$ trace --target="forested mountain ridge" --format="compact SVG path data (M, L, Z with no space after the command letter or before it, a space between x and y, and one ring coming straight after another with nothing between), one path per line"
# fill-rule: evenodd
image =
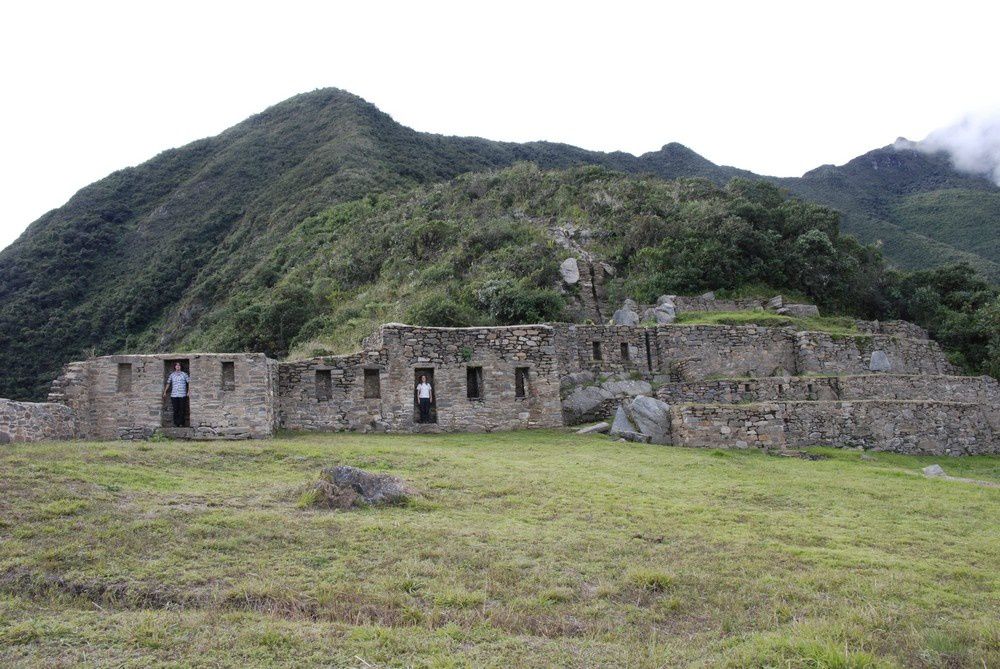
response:
M142 165L121 170L81 190L65 205L44 215L0 255L0 397L39 398L63 362L90 354L197 346L218 349L238 327L273 318L283 322L295 311L266 311L283 302L278 292L295 288L287 278L301 263L285 241L332 207L387 205L376 195L441 182L463 175L531 161L545 170L595 164L624 173L647 174L669 179L698 175L721 185L736 177L754 177L750 172L716 165L677 143L641 156L586 151L572 146L541 142L521 144L426 134L403 127L369 103L343 91L326 89L290 98L214 137L164 152ZM838 168L821 168L821 174L777 182L790 190L818 200L838 197L845 212L857 202L830 185L843 181L852 191L859 187ZM974 190L951 169L952 176L940 181L917 180L913 194L936 193L940 190L997 194L984 179ZM926 217L927 203L891 200L904 216L915 209ZM362 286L332 287L320 301L328 306L339 297ZM914 170L933 159L911 151ZM288 326L300 329L310 319L299 313ZM281 336L284 346L301 339L298 331ZM877 194L860 202L882 206ZM570 204L556 215L573 216ZM363 254L351 262L364 266ZM648 212L634 211L637 222ZM976 208L966 197L961 206Z

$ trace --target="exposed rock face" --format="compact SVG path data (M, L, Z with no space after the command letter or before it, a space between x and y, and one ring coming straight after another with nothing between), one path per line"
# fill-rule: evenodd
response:
M314 486L317 493L316 505L326 508L348 509L354 507L374 505L396 505L405 503L416 493L400 478L386 474L374 474L351 466L338 466L321 470L320 479Z
M563 261L560 265L560 272L564 282L571 285L578 283L580 279L580 272L578 263L576 258L570 257Z
M869 370L879 372L887 372L891 370L892 366L887 354L881 350L876 350L872 352L869 364Z

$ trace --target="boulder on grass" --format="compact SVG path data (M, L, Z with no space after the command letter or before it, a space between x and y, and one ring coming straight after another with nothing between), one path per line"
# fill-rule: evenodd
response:
M670 424L669 405L652 397L638 396L619 405L610 432L611 436L618 436L633 441L642 441L648 443L666 444L670 443Z
M670 417L670 408L668 404L652 397L644 396L637 396L631 402L628 411L632 420L638 429L638 432L649 437L652 443L664 444L669 443Z
M945 472L941 466L937 464L934 464L927 467L923 468L924 475L930 477L945 476Z
M398 505L406 503L416 492L401 479L392 475L371 473L358 468L347 466L338 466L324 469L320 472L320 479L314 486L314 506L333 509L347 509L358 507L381 505Z

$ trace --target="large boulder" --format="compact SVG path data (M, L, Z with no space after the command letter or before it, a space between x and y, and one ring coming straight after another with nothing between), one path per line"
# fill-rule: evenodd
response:
M656 304L657 306L664 305L674 307L675 305L674 301L676 297L675 295L662 295L657 299Z
M633 422L640 433L649 437L652 443L666 444L670 442L670 406L666 403L652 397L644 396L638 396L632 400L628 411Z
M576 258L570 257L563 261L560 265L560 272L564 282L571 285L577 283L580 278L580 274L578 262Z
M639 324L640 320L639 314L635 310L634 308L629 308L626 304L626 306L615 311L612 317L612 324L617 325L621 325L634 326Z
M349 509L355 507L378 505L398 505L406 502L416 493L402 479L386 474L377 474L347 465L321 469L320 479L314 486L314 505L326 508Z
M779 294L775 296L768 300L766 304L766 308L770 310L776 310L782 308L784 304L783 296Z
M605 401L614 399L614 394L599 386L587 386L575 390L562 401L562 410L567 423L572 424L584 421L595 413Z
M876 350L872 352L869 364L869 370L876 372L887 372L891 370L892 366L887 354L881 350Z
M637 429L625 408L624 402L617 409L610 429L609 434L613 436L620 436L631 433L637 433Z
M668 324L673 323L676 319L676 308L672 302L659 304L653 309L653 315L657 324Z
M610 431L611 436L619 436L632 441L641 441L662 444L670 443L670 407L665 403L649 396L638 396L631 400L625 401L618 407Z
M595 379L594 373L588 370L584 370L579 372L574 372L564 375L560 379L560 384L562 388L571 388L578 385L588 384L592 383Z

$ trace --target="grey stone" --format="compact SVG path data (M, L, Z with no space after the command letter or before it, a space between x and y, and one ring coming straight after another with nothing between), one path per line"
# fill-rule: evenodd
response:
M652 392L652 388L651 384L643 380L630 380L610 381L600 384L602 388L615 395L627 395L631 396L642 395L647 395Z
M708 291L699 296L701 297L700 298L707 300L715 300L716 298L714 291Z
M881 350L876 350L872 352L868 367L870 371L883 372L887 372L891 370L892 366L887 354Z
M610 429L610 423L603 421L593 425L587 426L577 430L577 434L607 433Z
M631 298L626 298L623 303L623 308L635 311L638 309L638 305L636 301Z
M813 317L821 315L818 309L815 305L807 304L786 304L782 307L776 310L779 315L787 315L797 317Z
M561 377L560 384L562 388L570 388L578 385L589 384L595 380L595 376L593 372L586 370L567 374Z
M626 432L628 431L620 433L621 440L639 443L650 443L650 436L635 432Z
M937 464L934 464L922 469L924 475L929 477L946 476L945 472L941 466Z
M676 319L676 308L671 304L659 304L653 311L654 318L657 324L668 324L673 323Z
M590 412L596 409L606 400L613 399L614 394L603 388L598 386L588 386L577 389L566 398L562 403L563 411L571 416L581 416Z
M772 372L770 376L775 377L788 378L793 375L787 370L781 367L776 367Z
M670 408L668 404L654 398L645 396L638 396L633 399L626 409L632 421L636 425L637 431L649 437L652 443L667 444L670 440Z
M674 301L676 297L675 295L661 295L656 302L657 306L666 305L671 307L675 307Z
M386 474L375 474L358 468L347 466L338 466L322 470L315 489L318 494L316 504L324 507L345 509L357 506L378 505L395 505L405 503L416 492L400 478Z
M610 429L610 434L614 436L619 436L628 433L636 433L636 428L623 405L619 405Z
M560 272L564 282L571 285L577 283L580 278L580 273L578 263L576 258L571 257L564 260L560 265Z
M784 305L783 296L779 294L773 297L767 301L766 306L767 309L776 310L782 308Z
M612 319L612 323L615 325L619 325L634 326L639 324L640 320L638 313L634 310L629 308L627 306L614 312Z

